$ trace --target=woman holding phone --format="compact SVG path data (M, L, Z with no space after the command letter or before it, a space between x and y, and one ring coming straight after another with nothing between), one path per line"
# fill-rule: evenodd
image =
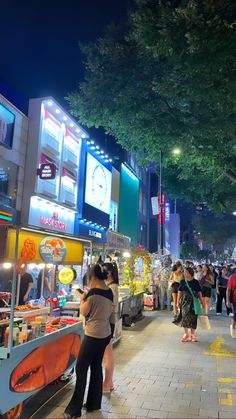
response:
M76 367L76 383L74 392L71 400L66 408L64 415L64 419L69 419L77 417L81 417L81 413L86 385L87 379L87 375L89 367L91 372L87 399L85 406L88 411L100 410L101 406L103 384L102 361L106 347L109 343L111 338L111 333L110 320L113 310L113 291L104 283L107 278L107 273L102 270L101 266L95 265L90 269L89 276L91 288L87 294L85 293L80 294L81 303L80 306L80 313L86 318L85 329L85 335L81 345Z

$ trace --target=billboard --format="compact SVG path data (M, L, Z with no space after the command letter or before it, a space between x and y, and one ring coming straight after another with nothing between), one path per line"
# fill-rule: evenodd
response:
M126 166L123 163L121 168L120 191L120 198L119 221L119 231L123 234L131 238L131 246L136 246L138 239L138 208L139 186L139 180L131 170Z
M85 186L85 203L107 214L111 213L110 212L111 194L111 186L112 174L105 166L89 153L87 153L86 181Z

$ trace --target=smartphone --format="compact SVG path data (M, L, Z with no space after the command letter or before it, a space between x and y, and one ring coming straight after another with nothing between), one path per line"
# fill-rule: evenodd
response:
M79 288L78 291L81 295L82 294L85 292L83 290Z

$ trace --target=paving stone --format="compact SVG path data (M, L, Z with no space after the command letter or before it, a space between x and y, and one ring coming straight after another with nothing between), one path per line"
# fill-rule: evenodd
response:
M141 416L139 417L143 418L147 417L149 410L147 409L135 408L131 408L129 412L129 414L136 416Z

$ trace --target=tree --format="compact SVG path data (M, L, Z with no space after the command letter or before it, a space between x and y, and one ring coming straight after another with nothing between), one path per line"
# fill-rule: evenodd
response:
M199 248L199 247L196 243L192 242L184 242L181 244L180 255L181 253L181 258L186 259L191 259L196 258L200 249Z
M236 33L235 29L236 3L229 0L188 0L176 1L136 0L136 10L129 15L129 30L126 36L121 36L119 31L112 31L95 43L81 47L85 57L85 80L80 84L79 91L70 94L68 98L72 112L83 123L89 126L102 127L110 134L114 136L123 147L137 154L143 165L158 161L160 149L164 151L165 183L166 190L174 195L180 195L192 202L205 202L217 212L235 209L236 203L236 139L235 135L236 125ZM171 152L175 146L181 147L182 154L175 158Z
M193 220L193 224L199 236L204 242L207 245L212 246L214 250L219 254L223 254L225 249L227 246L232 247L232 239L235 238L236 240L235 222L234 218L229 216L222 219L212 215L207 211L200 215L195 216Z

